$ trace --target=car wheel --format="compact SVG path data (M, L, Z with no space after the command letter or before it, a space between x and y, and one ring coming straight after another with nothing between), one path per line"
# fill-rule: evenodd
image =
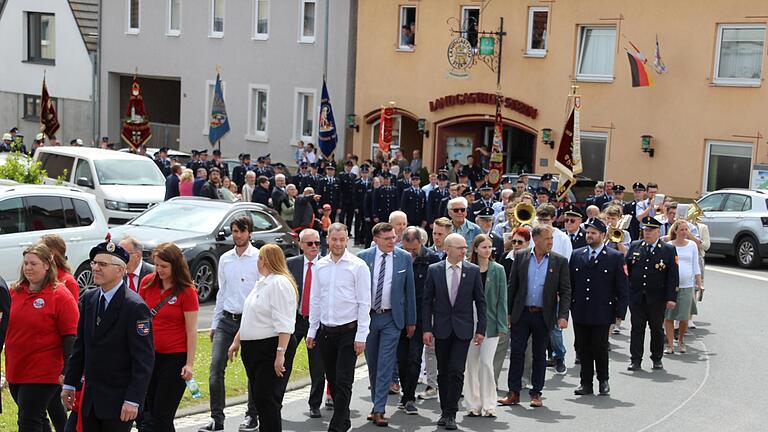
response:
M737 263L740 267L747 268L754 268L759 266L762 261L755 240L751 237L747 236L742 238L737 245L736 254Z
M74 276L80 288L80 296L88 290L92 289L97 287L94 281L92 272L90 266L88 262L87 262L80 265L76 271Z
M216 280L216 271L212 263L207 260L200 260L193 269L192 273L193 279L197 287L198 293L198 299L200 303L208 301L212 296L214 289L214 284Z

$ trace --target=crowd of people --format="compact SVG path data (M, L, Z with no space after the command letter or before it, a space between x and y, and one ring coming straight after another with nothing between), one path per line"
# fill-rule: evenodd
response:
M311 382L308 417L320 418L322 403L333 410L328 431L350 430L350 406L357 356L366 356L371 404L368 420L378 426L388 426L388 395L400 394L396 409L418 416L419 401L439 398L441 416L437 425L454 431L460 409L469 417L496 417L503 406L520 404L522 391L527 388L531 407L541 407L547 368L566 374L564 330L571 326L580 379L575 395L609 395L609 335L622 331L627 308L631 314L630 371L642 369L646 328L650 328L652 369L663 369L662 356L686 352L685 336L703 289L704 252L710 245L706 225L677 214L677 202L656 202L657 184L633 184L633 200L625 202L623 186L600 181L585 205L553 202L552 175L543 174L540 188L529 187L527 173L493 188L485 171L470 158L464 165L454 161L423 179L419 156L408 162L399 151L394 160L362 161L351 155L340 165L316 159L306 149L297 154L298 173L290 176L284 164L272 164L268 154L253 164L245 153L231 178L217 151L211 161L197 152L188 166L161 162L168 171L168 199L188 191L213 199L243 199L274 208L298 234L301 256L287 259L276 244L255 248L249 240L253 227L250 217L235 218L230 225L234 246L218 263L218 290L210 333L212 344L209 379L211 421L201 431L224 430L227 363L240 356L248 377L248 410L239 430L281 431L281 408L299 342L307 346ZM18 409L18 425L21 432L50 430L49 419L56 431L128 431L135 424L140 431L174 431L173 420L184 392L194 375L198 303L193 280L180 249L172 243L159 244L151 253L151 264L142 260L142 243L135 238L109 239L91 249L91 268L97 288L81 293L66 261L66 242L50 234L26 249L19 279L9 287L0 283L0 336L5 338L6 378ZM509 363L506 387L498 382L506 359ZM364 250L353 254L349 238ZM231 197L220 192L226 179ZM507 387L506 395L498 400L497 389ZM423 392L415 392L420 381L427 383ZM188 172L198 174L190 184Z

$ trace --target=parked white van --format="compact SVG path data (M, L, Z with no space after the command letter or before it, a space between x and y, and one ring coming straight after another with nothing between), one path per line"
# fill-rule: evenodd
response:
M69 185L94 195L109 225L122 225L151 206L164 200L165 194L165 179L160 170L153 161L144 156L110 150L82 147L62 147L41 147L36 150L34 159L41 162L48 175L44 182L48 184L54 184L60 176L64 178L64 185Z
M90 249L105 239L107 231L107 225L94 196L70 187L41 185L16 184L12 185L0 186L0 266L0 274L9 284L19 278L24 249L38 241L41 236L48 234L56 234L62 237L67 245L67 257L75 277L83 290L93 286L89 262Z

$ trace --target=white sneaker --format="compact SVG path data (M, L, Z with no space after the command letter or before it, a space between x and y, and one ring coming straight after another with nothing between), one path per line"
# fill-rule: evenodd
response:
M689 320L688 323L688 328L692 329L696 329L696 327L695 323L691 320Z
M438 388L429 387L424 391L420 393L419 392L418 399L423 400L429 400L434 399L438 397Z

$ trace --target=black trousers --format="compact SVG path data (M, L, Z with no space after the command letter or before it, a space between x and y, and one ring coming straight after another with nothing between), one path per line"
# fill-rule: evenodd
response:
M639 363L642 361L646 326L650 327L650 348L652 361L660 361L663 355L664 341L664 334L663 323L666 304L665 300L660 302L652 303L645 302L638 304L630 304L631 322L631 328L630 351L631 361Z
M186 362L187 353L176 353L164 354L155 352L155 363L147 393L145 407L145 414L148 413L152 420L152 432L175 432L173 421L180 402L185 390L186 385L180 374Z
M443 417L455 417L458 407L458 402L463 390L465 365L469 346L472 339L459 339L453 332L449 337L441 339L435 339L435 353L437 362L438 376L438 386L441 410Z
M319 408L322 402L325 385L325 375L322 356L319 349L312 349L307 351L311 383L309 401L309 408ZM285 378L282 382L281 394L285 394L297 348L302 339L306 338L308 327L308 319L297 314L294 336L297 343L292 346L295 348L287 350L285 363L286 371Z
M94 411L92 409L89 415L84 417L82 422L83 428L83 432L130 432L134 421L127 422L123 422L118 419L105 420L96 418Z
M354 340L357 328L340 333L331 333L321 328L317 335L317 341L318 345L315 349L319 348L322 356L326 375L331 389L331 393L334 403L334 412L329 424L328 432L345 432L351 428L350 413L349 407L352 393L352 387L357 356L354 350Z
M18 408L18 418L17 423L19 428L19 432L42 432L50 429L46 413L53 400L58 401L61 387L57 384L9 384L9 389L12 397L16 403ZM66 415L64 415L64 423L53 425L59 431L63 431L66 420ZM60 401L61 411L65 411Z
M260 430L269 431L282 431L281 404L283 396L281 379L275 374L274 365L278 343L278 336L257 340L241 340L242 356L242 361L248 377L248 383L259 418ZM292 337L288 348L295 350L295 341Z
M362 208L356 208L355 211L354 226L354 230L355 244L359 245L363 244L363 227L365 222L364 219L364 213Z
M542 312L531 312L528 307L524 308L518 321L513 324L510 330L510 365L508 375L508 388L510 392L520 393L522 386L522 378L524 370L524 360L529 338L532 338L532 363L531 380L532 388L530 394L541 394L545 380L546 368L546 350L549 343L551 329L545 323Z
M610 325L587 325L574 323L575 343L577 349L581 356L580 373L581 385L591 387L593 386L593 379L596 370L598 381L605 381L609 379L609 353L608 355Z
M421 368L423 348L422 329L421 324L417 324L413 336L408 338L406 329L402 330L397 349L397 363L401 387L403 392L401 402L415 401L415 391L417 386Z
M338 221L345 224L348 230L348 234L351 235L353 228L353 220L355 213L354 203L343 203L341 206L341 212L339 216Z

